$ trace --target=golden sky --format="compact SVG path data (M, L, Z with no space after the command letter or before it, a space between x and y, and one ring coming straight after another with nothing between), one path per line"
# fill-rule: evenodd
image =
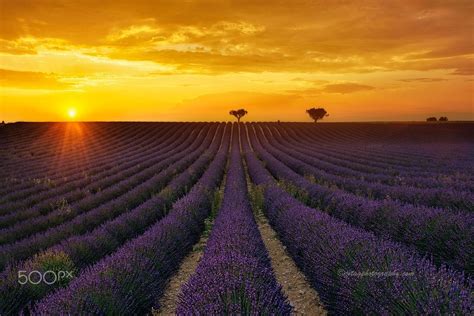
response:
M416 0L311 1L291 0L202 1L184 0L150 1L92 0L0 0L0 121L65 121L69 109L76 108L78 120L230 120L229 110L244 107L250 112L244 120L310 121L304 110L310 107L324 107L331 114L324 121L423 120L428 116L447 116L452 120L474 120L474 1Z

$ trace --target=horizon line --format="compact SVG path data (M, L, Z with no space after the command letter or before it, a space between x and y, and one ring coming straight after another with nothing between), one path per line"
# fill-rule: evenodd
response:
M196 121L188 120L183 121L173 120L166 121L140 120L103 120L71 121L65 120L63 121L4 121L5 124L26 123L213 123L217 122L221 123L226 122L234 123L238 123L238 122L231 120L226 121L224 120L194 120ZM257 121L245 121L240 123L262 123L260 122L269 123L299 123L322 124L329 124L352 123L426 123L430 124L443 123L443 124L450 123L474 123L474 120L453 120L444 122L440 121L429 122L425 120L390 120L356 121L331 121L333 122L321 121L317 122L317 123L309 121L293 121L267 120L269 121L262 120Z

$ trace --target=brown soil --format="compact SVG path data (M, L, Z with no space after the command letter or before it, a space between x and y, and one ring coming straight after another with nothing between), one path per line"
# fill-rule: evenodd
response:
M182 285L184 285L195 271L201 258L208 238L208 234L203 233L199 241L194 247L193 251L184 259L178 271L171 279L167 287L163 296L159 302L160 310L153 310L152 315L175 315L175 311L177 306L178 298Z
M294 315L327 315L316 291L310 286L303 273L299 270L294 262L287 253L284 246L279 240L276 233L271 227L266 218L263 214L259 212L256 217L259 229L270 257L271 262L277 281L281 284L283 291L287 296L291 304L294 308Z
M271 262L277 281L281 284L283 291L287 296L294 309L294 315L325 315L327 314L319 299L318 295L314 289L312 289L305 277L299 270L294 262L287 253L284 246L279 240L276 233L271 227L263 214L259 213L256 218L259 230L270 257ZM203 234L191 253L184 259L177 273L171 279L165 290L165 293L159 302L160 310L153 310L153 315L175 315L178 298L182 285L186 283L197 267L201 258L209 235Z

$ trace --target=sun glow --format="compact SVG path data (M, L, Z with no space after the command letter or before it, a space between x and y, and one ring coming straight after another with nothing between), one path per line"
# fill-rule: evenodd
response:
M68 110L68 116L70 119L74 119L76 117L77 113L76 109L75 108L71 108L69 109Z

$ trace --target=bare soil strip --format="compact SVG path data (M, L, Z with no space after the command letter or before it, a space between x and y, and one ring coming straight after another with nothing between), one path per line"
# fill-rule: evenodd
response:
M187 282L196 269L201 258L208 238L208 233L204 232L201 236L199 241L194 247L192 252L184 259L177 272L170 280L166 288L163 296L160 300L161 309L153 311L153 315L175 315L178 300L178 296L181 290L181 286Z
M277 281L281 284L283 291L287 296L294 309L294 315L327 315L317 293L309 284L304 275L298 268L286 251L284 246L280 241L276 233L271 227L266 217L261 212L257 212L256 217L257 224L270 257L271 262Z

